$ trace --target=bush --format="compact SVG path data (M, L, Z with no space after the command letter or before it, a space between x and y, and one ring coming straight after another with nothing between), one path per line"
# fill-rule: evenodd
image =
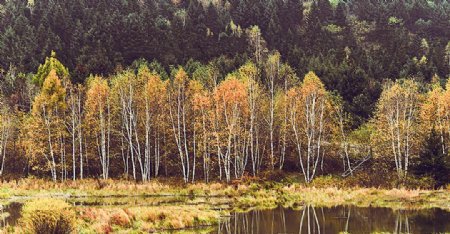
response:
M120 209L113 213L110 219L111 223L111 224L116 225L122 227L130 227L131 225L131 220L129 216L123 209Z
M52 199L36 199L38 200L33 200L26 203L25 204L22 210L22 217L20 221L21 225L25 229L26 233L38 233L36 234L44 233L65 234L75 232L76 220L75 212L71 208L69 204L62 200Z

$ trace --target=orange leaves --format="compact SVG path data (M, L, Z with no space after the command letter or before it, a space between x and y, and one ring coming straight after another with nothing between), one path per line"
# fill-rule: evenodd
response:
M229 77L220 84L214 94L214 99L218 106L221 111L232 111L231 108L238 108L243 110L247 113L247 89L244 83L237 79L234 75L230 75Z
M146 95L150 97L155 97L153 98L163 100L166 90L166 86L165 82L163 82L159 76L160 75L152 74L148 77L148 78L145 84L145 91Z

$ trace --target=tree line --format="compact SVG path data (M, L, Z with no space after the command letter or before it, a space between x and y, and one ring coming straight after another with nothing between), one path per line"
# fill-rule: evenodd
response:
M222 64L221 72L225 74L237 69L254 55L246 31L257 24L268 51L261 48L263 54L276 49L300 77L312 70L321 78L327 89L336 91L343 97L345 110L352 114L354 129L368 120L375 109L376 102L381 92L383 80L404 77L415 77L419 80L429 82L434 73L443 78L448 77L450 69L450 3L446 0L394 0L390 1L372 0L345 1L335 0L222 0L218 1L200 0L103 0L99 1L77 0L22 0L16 1L0 0L0 76L3 80L10 69L24 74L35 72L39 65L52 50L57 52L59 59L69 68L74 83L83 83L90 74L100 74L107 76L114 73L117 67L128 67L137 59L143 58L149 61L158 60L168 73L171 67L197 61L204 63L214 60Z
M0 79L1 103L0 150L2 175L49 177L55 180L122 177L145 181L158 176L173 176L182 178L184 182L219 180L225 181L279 171L300 172L306 182L311 182L317 175L336 174L346 177L358 177L361 182L374 180L373 173L381 173L386 180L400 180L424 176L439 186L448 181L448 142L450 133L447 112L447 78L450 73L450 5L448 1L404 0L385 1L261 0L200 1L196 0L166 1L162 0L60 1L35 0L23 1L0 1Z
M195 67L173 67L168 75L157 63L141 60L109 77L90 75L83 84L72 83L68 69L52 54L31 78L23 78L22 103L30 103L30 112L21 111L17 106L8 104L9 99L20 98L15 96L3 96L0 123L0 135L1 173L23 176L47 177L55 181L74 180L92 177L105 179L112 178L124 178L145 181L160 177L177 177L186 182L221 180L227 182L247 176L258 176L262 173L281 171L300 173L308 184L318 175L337 174L345 176L380 167L402 182L411 176L424 175L443 185L448 179L448 147L450 143L450 83L443 87L436 75L429 84L410 79L386 80L373 117L358 129L353 129L350 114L344 110L342 97L338 93L327 90L319 77L312 70L299 79L291 67L283 61L280 54L275 51L257 61L258 56L228 74L221 74L215 63L199 64Z

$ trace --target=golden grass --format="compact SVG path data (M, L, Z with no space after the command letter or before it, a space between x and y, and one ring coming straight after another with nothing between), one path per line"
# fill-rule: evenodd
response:
M232 196L241 190L245 190L245 186L238 186L237 191L233 186L222 183L214 183L208 184L202 183L186 184L182 184L171 181L163 181L153 180L148 182L142 183L126 180L103 180L99 181L94 179L86 179L74 181L70 180L55 183L49 180L39 179L27 178L16 181L4 182L0 183L0 198L8 198L14 196L25 196L44 197L51 196L72 197L95 196L129 196L131 190L135 196L157 195L172 196L170 195L213 196Z
M361 207L387 207L397 209L413 209L440 208L450 210L450 191L446 190L435 190L437 191L423 190L395 189L390 190L373 188L359 188L351 189L327 188L319 188L296 185L294 186L286 186L280 189L281 197L285 206L294 206L301 203L311 203L320 206L354 205Z
M450 210L450 189L434 190L425 190L362 188L354 187L350 188L330 187L330 185L316 187L295 182L287 183L263 182L253 183L249 182L233 185L221 183L213 183L177 184L172 181L161 181L155 180L145 183L139 183L123 180L113 180L99 181L92 179L73 181L67 181L63 183L55 183L41 179L23 179L16 182L0 183L0 197L7 198L13 196L50 197L61 196L67 197L94 196L106 197L111 196L123 196L160 195L206 197L223 197L222 203L233 202L234 207L241 209L246 209L254 207L261 208L270 208L278 205L295 206L304 203L314 203L318 205L332 206L349 204L359 206L405 207L420 208L438 207ZM327 178L322 180L331 180Z
M20 220L20 229L24 230L25 233L73 233L75 230L77 220L74 212L69 204L62 200L54 199L37 199L26 202L22 210L22 216Z
M151 232L159 230L180 229L212 225L217 223L221 215L226 214L219 211L213 210L209 207L205 206L187 206L184 205L180 206L139 207L121 208L79 208L80 217L83 221L83 228L84 232L106 233L110 231L119 230L133 230L143 232Z

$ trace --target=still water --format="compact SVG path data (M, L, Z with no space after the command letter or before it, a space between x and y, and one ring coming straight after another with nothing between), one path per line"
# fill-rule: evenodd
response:
M208 227L198 230L173 230L168 233L197 233L244 234L262 234L319 233L323 234L336 233L450 233L450 212L439 209L407 210L395 210L388 208L363 208L351 206L319 207L312 205L306 205L296 209L279 207L271 210L254 210L243 213L234 213L229 217L223 217L218 225L214 227ZM201 198L174 197L139 197L83 198L67 199L68 202L75 206L118 206L122 207L133 206L160 206L168 204L192 204L207 203L218 207L228 201L218 198L209 199ZM19 218L23 201L9 203L1 207L0 217L0 226L16 225Z
M295 210L288 208L279 208L271 210L256 210L245 213L236 213L226 221L221 223L215 231L216 233L239 234L304 233L397 233L443 233L450 232L450 213L439 209L431 209L416 211L394 210L387 208L364 208L340 206L331 208L315 207L312 205L306 205L299 210Z

